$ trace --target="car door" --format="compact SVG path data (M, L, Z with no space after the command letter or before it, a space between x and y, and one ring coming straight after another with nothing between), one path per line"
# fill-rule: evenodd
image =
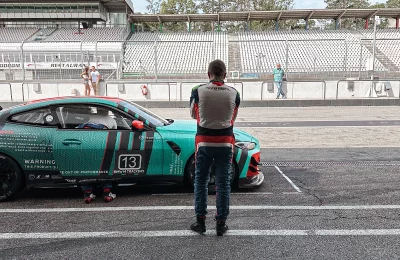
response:
M67 105L54 108L59 116L60 127L56 132L53 140L54 156L57 165L62 175L79 179L79 177L108 178L126 178L134 176L154 175L162 173L162 168L158 171L157 167L150 167L151 161L159 162L162 167L162 147L153 143L161 143L161 136L147 125L142 131L131 129L133 118L129 115L122 111L118 111L113 108L98 105L88 104L81 104L78 106Z

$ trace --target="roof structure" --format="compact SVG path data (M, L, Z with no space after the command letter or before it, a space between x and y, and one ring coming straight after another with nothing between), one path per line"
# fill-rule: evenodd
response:
M100 0L94 2L101 2L109 12L113 13L115 12L122 13L126 12L127 6L128 8L128 13L133 13L134 11L132 0ZM34 0L0 0L0 5L3 4L15 4L20 3L24 4L37 3L68 3L72 4L75 3L88 3L93 2L92 0L86 1L79 1L57 0L38 0L40 1Z
M325 19L361 18L368 19L376 15L381 17L396 18L400 18L400 8L387 8L383 9L294 9L288 10L266 11L233 12L221 12L213 14L130 14L130 22L187 22L193 21L197 22L202 21L202 22L219 21L240 21L273 20L273 21L280 20L294 20Z

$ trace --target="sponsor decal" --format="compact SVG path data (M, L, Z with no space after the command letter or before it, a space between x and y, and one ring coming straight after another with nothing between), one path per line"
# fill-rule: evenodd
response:
M28 179L32 181L35 180L47 180L51 179L52 176L47 174L48 175L34 174L29 174L28 177Z
M118 169L121 170L137 170L141 169L142 165L142 155L138 154L120 154L118 158Z
M63 179L61 175L59 174L55 175L51 175L51 178L55 180L59 179Z
M149 140L153 140L155 138L152 136L139 136L139 139L142 140L147 140L145 141Z
M117 151L115 161L115 165L114 169L113 174L127 174L140 175L144 175L146 172L147 166L146 168L145 159L146 157L144 151Z
M4 135L9 134L10 135L14 134L14 131L8 130L1 130L0 133L0 135Z
M81 69L87 64L75 63L59 63L43 62L40 62L36 63L26 63L24 64L24 68L32 70L37 69L61 69L59 68L66 69ZM95 66L99 69L114 69L118 68L118 67L117 63L113 62L109 62L111 63L100 63L96 65L95 63L91 63L88 67ZM8 68L21 69L21 63L0 63L0 68Z
M228 88L214 87L206 87L206 89L220 91L232 91Z
M48 122L52 122L54 119L52 115L47 115L45 119L47 123Z
M19 63L0 63L0 68L20 68L21 66L21 64Z
M56 165L55 160L49 160L33 159L25 159L24 162L26 164L33 164L50 165Z

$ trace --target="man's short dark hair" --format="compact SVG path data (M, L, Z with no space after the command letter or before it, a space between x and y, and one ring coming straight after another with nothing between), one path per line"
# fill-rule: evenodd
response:
M215 79L223 79L226 72L226 68L225 64L222 60L218 60L218 59L211 62L210 63L208 68L208 72L212 75L213 75Z

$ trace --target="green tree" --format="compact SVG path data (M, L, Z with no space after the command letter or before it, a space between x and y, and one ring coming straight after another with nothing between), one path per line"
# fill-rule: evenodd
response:
M150 14L156 14L160 12L161 0L146 0L148 4L147 7L146 7Z
M252 4L252 10L257 11L280 10L287 10L292 9L294 4L294 0L253 0L251 4ZM271 29L275 28L275 21L253 21L251 24L250 29L253 30L264 30ZM286 20L284 21L279 21L279 27L283 29L284 29L295 26L297 22L298 21L290 20Z
M388 27L388 18L385 17L381 17L381 22L377 28L383 29ZM377 3L375 4L370 6L371 9L379 9L386 8L386 7L385 3ZM373 27L375 21L372 16L370 23Z
M160 12L162 14L193 14L197 13L198 7L194 1L192 0L166 0L161 3L161 7ZM175 31L183 31L187 29L187 23L185 22L167 22L169 23L164 23L164 27L166 30Z
M368 0L324 0L327 5L326 9L365 9L370 7L370 4ZM344 29L358 28L362 28L365 22L363 19L355 18L349 18L347 19L341 19L341 28ZM334 22L332 26L336 26L334 24Z
M399 8L400 6L400 0L388 0L386 3L386 7L389 8Z

